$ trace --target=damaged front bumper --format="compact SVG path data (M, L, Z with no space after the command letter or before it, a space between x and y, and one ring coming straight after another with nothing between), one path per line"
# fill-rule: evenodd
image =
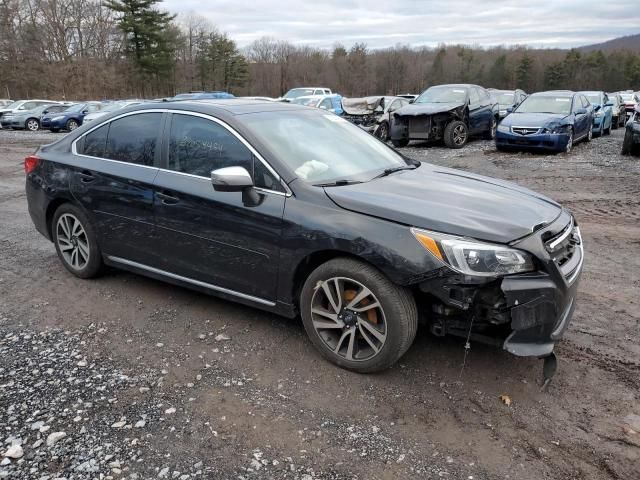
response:
M427 316L433 333L437 335L451 334L497 345L517 356L546 357L552 353L556 342L561 339L571 320L575 307L577 289L584 262L584 251L579 229L568 212L563 211L559 218L546 227L510 245L535 255L538 271L485 280L461 275L444 275L420 284L421 291L437 298L429 303L430 311Z

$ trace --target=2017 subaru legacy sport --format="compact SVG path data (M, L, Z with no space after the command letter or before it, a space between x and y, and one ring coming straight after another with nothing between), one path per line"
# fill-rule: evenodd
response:
M63 266L78 278L97 276L104 263L294 318L300 316L312 342L323 356L342 367L361 372L372 372L392 366L412 344L421 315L436 335L453 334L496 343L517 356L551 357L555 342L562 337L572 315L584 257L580 231L572 215L552 200L511 183L409 160L356 126L330 113L289 104L242 100L144 104L122 110L80 128L55 143L43 147L25 160L26 186L30 214L37 229L54 244Z

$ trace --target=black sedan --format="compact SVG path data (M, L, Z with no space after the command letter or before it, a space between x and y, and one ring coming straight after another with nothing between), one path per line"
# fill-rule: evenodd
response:
M96 276L105 264L143 274L293 318L300 317L311 340L323 356L342 367L367 373L390 367L411 347L421 315L436 335L452 334L496 343L517 356L552 356L555 342L563 336L572 315L584 257L580 232L572 215L554 201L511 183L409 160L351 123L333 114L284 103L237 100L146 104L121 110L82 127L25 159L26 187L30 215L38 231L53 242L64 268L82 279Z
M625 127L625 135L623 140L622 151L621 150L622 155L640 155L640 106L636 106L634 111L627 123Z

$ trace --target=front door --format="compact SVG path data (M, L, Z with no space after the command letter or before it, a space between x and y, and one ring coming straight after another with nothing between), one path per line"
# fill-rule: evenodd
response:
M88 133L76 143L76 158L70 180L70 189L75 198L90 214L97 230L101 248L104 254L152 266L157 262L154 251L153 184L159 169L155 166L159 153L158 133L161 129L163 113L154 112L129 115L112 121Z
M272 301L276 298L276 291L282 219L286 197L282 186L246 145L225 126L209 118L188 114L173 113L167 127L168 143L165 168L160 170L154 184L155 196L154 212L161 244L162 269L177 275L242 294ZM231 166L241 166L251 173L258 188L247 192L218 192L213 189L210 178L212 170Z

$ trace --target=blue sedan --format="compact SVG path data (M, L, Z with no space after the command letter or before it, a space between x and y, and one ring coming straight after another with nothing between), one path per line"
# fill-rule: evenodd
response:
M594 108L593 129L594 135L610 135L613 122L613 101L610 101L606 93L601 91L583 91L582 94L585 95Z
M591 141L593 134L593 107L583 94L569 91L549 91L532 94L528 97L509 115L498 126L496 136L496 146L498 150L523 149L538 149L559 152L569 152L575 143L581 140Z
M102 107L101 102L88 102L75 104L70 106L62 112L51 113L43 115L40 120L41 128L48 129L53 132L57 132L64 129L72 131L82 125L84 118L87 114L99 111Z

